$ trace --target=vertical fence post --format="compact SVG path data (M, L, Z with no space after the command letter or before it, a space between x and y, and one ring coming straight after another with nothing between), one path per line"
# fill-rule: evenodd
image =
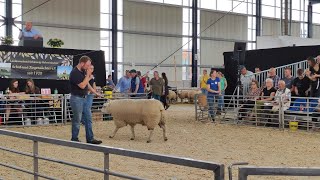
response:
M67 96L64 96L64 115L63 113L64 119L64 124L66 124L67 118Z
M109 180L109 171L108 173L109 169L109 153L104 153L104 180Z
M34 172L34 180L38 180L38 141L33 141L33 160L34 166L33 164Z
M219 167L214 170L214 180L224 180L224 169L225 171L224 165L220 165Z
M198 116L197 112L198 114L197 109L197 104L198 96L196 93L194 101L195 107L195 109L196 121L200 120L198 118Z

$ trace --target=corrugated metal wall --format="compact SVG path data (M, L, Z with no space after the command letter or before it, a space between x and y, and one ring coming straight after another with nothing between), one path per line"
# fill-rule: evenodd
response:
M129 31L132 33L124 33L124 62L133 64L135 66L124 66L125 69L135 68L145 73L154 66L137 66L136 64L142 63L146 64L155 63L155 64L159 63L169 55L182 46L182 37L168 37L168 34L181 36L182 32L182 8L136 2L124 1L124 12L123 21L125 31ZM169 79L169 81L174 81L175 73L173 67L161 67L156 69L160 72L166 72ZM181 64L182 58L182 52L180 49L175 55L177 64ZM182 77L182 69L178 67L176 76L178 81L181 81ZM172 57L163 63L165 64L174 64ZM153 35L150 34L146 35L146 33L153 33Z
M42 6L23 16L23 21L32 21L36 23L54 24L90 27L99 28L100 26L100 0L54 0ZM100 31L93 31L72 29L62 28L42 27L33 26L37 29L43 34L44 38L45 46L47 41L51 38L58 38L62 39L65 43L64 48L83 49L100 49ZM27 11L45 1L43 0L23 0L23 12Z
M209 29L200 35L203 38L216 38L222 40L207 40L201 39L201 53L200 58L202 63L200 64L222 66L224 61L223 53L227 51L233 51L234 45L234 40L247 41L248 22L248 18L246 16L236 15L227 15L219 21ZM201 24L200 31L207 27L212 23L224 15L224 13L201 11L201 19L200 17Z

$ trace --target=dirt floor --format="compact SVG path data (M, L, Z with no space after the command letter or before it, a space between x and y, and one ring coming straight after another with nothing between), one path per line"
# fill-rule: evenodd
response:
M320 134L301 131L293 132L269 128L231 125L196 122L194 116L194 106L190 105L173 105L167 112L168 141L164 142L162 136L162 132L159 127L155 130L152 143L146 144L148 133L146 128L139 125L136 128L136 141L130 141L130 128L126 127L120 130L114 139L109 139L108 137L114 129L114 125L112 121L94 121L94 127L95 138L103 140L103 145L171 155L222 163L228 165L235 162L248 162L252 165L265 166L285 166L294 167L298 166L315 167L320 167ZM213 179L213 173L208 171L165 164L119 156L111 155L110 162L112 171L126 173L148 179ZM103 168L103 154L63 147L56 146L40 143L39 155L48 157L57 158L64 160L99 168ZM40 161L40 173L61 179L103 179L103 175L84 170L45 161ZM29 128L10 128L10 130L69 140L71 127L69 124L65 126L31 127ZM27 169L32 170L32 158L15 155L11 153L0 151L0 162L11 164ZM0 145L7 147L32 153L32 143L26 140L22 140L5 136L1 136ZM20 173L0 166L0 179L33 179L32 176ZM251 179L320 179L305 177L306 178L263 177L252 177ZM80 140L85 141L84 132L84 127L81 127ZM118 179L113 177L110 179Z

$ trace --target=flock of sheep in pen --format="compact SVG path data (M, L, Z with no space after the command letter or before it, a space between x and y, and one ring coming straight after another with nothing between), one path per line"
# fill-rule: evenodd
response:
M166 129L165 110L161 102L157 100L151 99L120 99L118 100L108 100L104 105L102 109L103 113L111 114L113 116L115 127L113 134L109 136L110 138L114 137L119 129L128 125L131 127L131 140L135 140L135 132L134 128L136 124L140 124L147 127L149 131L149 135L147 143L150 143L152 138L154 128L158 125L163 131L163 137L164 141L168 140L166 133ZM178 96L183 103L187 98L189 103L193 103L196 94L200 94L202 91L194 90L184 90L178 91L178 95L173 91L169 90L168 101L171 102L177 102ZM127 107L124 111L123 107Z

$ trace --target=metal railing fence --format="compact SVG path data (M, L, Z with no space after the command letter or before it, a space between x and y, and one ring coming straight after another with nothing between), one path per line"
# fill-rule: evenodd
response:
M293 129L302 129L307 131L320 129L320 107L319 98L303 97L289 97L285 98L284 96L278 97L277 96L273 97L271 101L261 100L261 98L271 98L258 96L254 97L246 96L241 96L237 97L228 95L211 97L203 94L198 94L194 96L196 100L194 103L195 107L195 118L199 121L205 121L212 120L212 115L216 118L219 114L220 123L240 124L271 127L276 127L283 129L293 127Z
M57 94L47 95L31 94L33 95L25 94L17 94L13 95L0 95L0 127L3 126L13 127L22 126L33 126L42 125L59 124L63 124L71 120L73 115L70 104L70 95L66 94L67 95ZM131 93L125 94L118 93L114 93L111 95L105 95L101 98L93 97L92 112L100 112L103 105L109 99L148 99L148 93L141 93L135 94Z
M248 176L254 176L252 175L259 176L308 176L306 177L313 176L320 176L320 169L319 167L315 168L305 167L292 167L288 168L284 167L258 167L250 166L247 166L243 167L239 167L238 180L247 180L248 178Z
M299 69L305 70L309 68L309 66L307 60L303 60L303 61L298 62L282 66L276 67L275 66L276 73L281 79L284 78L284 72L286 68L290 68L292 71L292 76L294 77L298 77L297 72L298 68ZM268 77L269 70L270 69L266 70L260 72L252 74L259 83L259 87L265 86L264 85L265 81ZM244 87L244 89L249 88L251 87Z
M40 177L47 179L57 179L57 178L48 176L43 174L39 171L39 160L42 160L61 164L74 167L91 171L104 174L104 179L108 180L109 176L122 177L120 178L139 180L144 178L129 175L117 172L110 170L110 155L115 155L146 160L182 166L207 170L211 171L214 175L214 180L224 180L224 165L222 164L205 161L193 160L193 159L171 156L145 152L129 150L119 148L97 145L88 144L63 140L40 136L27 134L23 133L0 129L0 135L13 137L33 141L33 153L29 153L23 152L8 148L0 146L0 150L33 158L33 171L31 171L12 165L5 163L0 162L0 166L2 166L33 175L34 179L36 180ZM104 155L104 165L103 169L88 166L74 163L58 159L47 157L41 156L38 151L39 147L39 142L72 148L86 150L103 153Z

